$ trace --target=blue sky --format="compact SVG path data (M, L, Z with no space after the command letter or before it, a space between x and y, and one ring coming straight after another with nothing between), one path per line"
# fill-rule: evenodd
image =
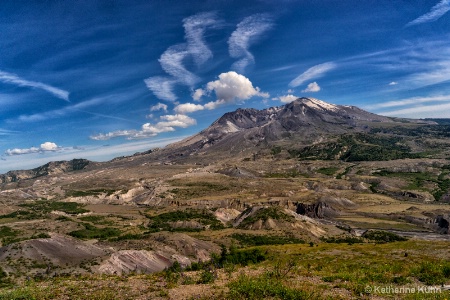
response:
M382 115L418 118L433 117L450 118L450 0L376 0L316 0L182 1L172 0L132 1L98 0L58 1L16 1L4 0L0 8L0 173L10 170L35 167L51 160L86 158L100 161L164 145L195 133L205 128L224 113L242 107L262 108L281 105L301 96L310 96L335 104L354 105Z

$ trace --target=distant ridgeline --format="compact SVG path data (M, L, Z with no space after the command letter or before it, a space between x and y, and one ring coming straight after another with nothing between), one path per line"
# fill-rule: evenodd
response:
M16 182L20 180L30 179L35 178L42 176L54 174L62 173L84 169L91 161L84 159L75 159L68 161L62 161L50 162L42 166L29 170L22 170L10 171L5 174L0 174L0 183Z

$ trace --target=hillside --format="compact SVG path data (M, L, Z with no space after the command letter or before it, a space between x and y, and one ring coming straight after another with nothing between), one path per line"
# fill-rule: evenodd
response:
M190 299L198 296L210 299L258 299L262 297L301 299L372 299L364 289L366 285L390 284L394 286L450 284L447 259L450 217L450 187L449 138L446 126L431 121L395 119L375 115L354 107L332 105L315 99L302 98L284 106L264 110L242 109L226 114L200 133L163 149L145 152L100 163L79 159L66 162L53 162L32 170L8 172L0 178L0 269L0 298L77 299L85 295L79 286L86 286L100 299L140 299L153 298ZM364 267L363 277L354 264ZM383 299L383 295L375 295L375 299ZM142 288L152 282L152 288Z

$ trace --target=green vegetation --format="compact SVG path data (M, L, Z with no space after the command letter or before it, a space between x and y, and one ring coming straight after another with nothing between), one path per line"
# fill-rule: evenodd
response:
M7 219L11 218L15 219L26 220L38 219L42 217L41 214L39 214L32 212L24 210L20 210L4 215L0 215L0 219Z
M280 280L275 280L266 274L255 277L244 275L240 275L237 280L231 282L228 286L230 290L229 293L229 299L252 299L256 300L268 298L271 299L302 300L307 299L322 299L312 293L289 287Z
M320 239L324 242L329 243L335 243L337 244L346 243L350 245L364 243L364 239L370 241L374 241L378 243L387 243L401 241L407 241L407 239L394 233L389 232L380 230L369 230L363 234L362 238L351 236L346 236L348 235L334 237L324 238Z
M210 212L206 210L198 210L190 209L183 211L179 210L171 212L161 214L154 216L146 216L151 220L149 226L150 232L167 231L200 231L203 230L199 228L181 227L175 227L173 223L179 221L195 221L202 225L203 229L208 228L214 230L219 230L225 228L223 224Z
M30 209L37 215L43 217L52 211L60 211L64 212L68 214L74 215L84 213L89 211L84 209L82 204L77 203L73 202L69 202L47 201L40 200L32 203L27 203L19 205L19 206Z
M213 253L211 256L211 260L204 262L192 263L190 267L186 268L187 271L209 270L214 267L222 268L230 264L244 266L251 264L256 264L265 261L268 257L267 252L259 248L242 249L238 249L233 245L228 249L222 244L222 250L220 255Z
M281 153L282 149L282 148L278 146L274 146L271 150L271 154L273 155L277 155L277 154Z
M242 246L248 247L253 246L272 245L295 244L304 244L305 241L297 238L291 237L280 236L268 235L259 235L241 234L236 233L231 235L231 237L239 241Z
M258 220L262 220L264 222L268 220L268 219L292 222L296 219L295 218L283 212L281 208L273 206L273 207L264 208L260 209L255 213L251 216L246 218L239 224L238 228L240 228L244 229L250 225L251 225L258 221ZM244 212L244 214L250 212L252 208L249 208L248 210Z
M334 243L338 244L345 243L350 244L348 245L359 243L364 243L364 240L360 238L351 236L342 236L338 237L334 237L324 238L320 239L324 242L329 243Z
M216 299L365 299L373 298L418 299L448 299L449 293L444 290L440 293L382 294L375 291L368 293L366 287L385 286L398 287L438 286L450 284L450 263L447 259L449 252L448 242L433 242L432 248L427 241L406 241L381 244L366 243L353 245L320 243L311 247L307 245L280 245L238 249L233 246L227 248L223 246L220 254L214 254L210 261L193 264L184 271L178 262L161 273L146 275L131 274L119 277L106 275L74 276L53 278L40 282L30 282L23 284L7 284L8 276L0 274L0 279L8 288L0 289L0 299L84 299L88 290L90 299L127 299L168 297L171 288L184 289L181 285L202 284L205 294L197 298L197 289L186 288L185 298ZM228 278L224 286L215 283L220 277L221 283ZM246 264L252 267L242 269Z
M145 235L143 234L135 234L130 233L122 235L121 235L117 237L111 238L108 240L113 242L115 241L132 240L139 240L145 238Z
M323 174L328 176L332 176L340 169L336 167L326 167L324 168L320 168L316 170L318 173Z
M341 173L336 176L336 179L342 179L343 176L347 175L354 166L355 165L351 165L351 166L346 167L344 171L344 172Z
M363 234L363 237L369 240L374 241L381 243L395 242L398 241L404 241L408 240L406 238L390 232L384 231L374 230L370 230Z
M392 134L397 135L418 137L425 138L423 137L432 138L437 138L450 137L450 125L448 125L448 120L446 120L447 125L443 122L438 126L434 125L430 125L409 127L401 127L401 126L378 128L372 128L370 132L372 134Z
M15 230L10 227L6 226L1 226L0 229L0 236L3 245L7 245L17 241L19 241L22 239L17 238L20 233L20 231Z
M109 220L104 216L98 215L89 215L87 216L83 216L79 218L81 220L87 222L89 222L100 225L113 225L114 223L113 221Z
M320 160L333 160L337 159L345 161L381 161L406 158L418 158L423 157L423 154L417 153L412 153L410 147L406 145L404 140L397 136L388 136L377 134L369 134L357 133L353 134L340 135L335 142L328 142L305 147L301 149L292 149L289 151L292 156L303 160L307 159Z
M78 230L70 232L69 233L71 236L82 239L107 239L112 237L119 236L122 232L118 229L109 227L99 228L88 223L83 223L83 225L85 229Z
M438 202L450 189L450 179L446 178L449 173L447 170L447 166L444 166L442 172L437 176L434 174L427 172L393 172L386 170L382 170L378 172L373 173L373 175L405 179L409 181L409 184L405 188L405 189L429 191L424 187L427 182L429 183L433 183L438 187L431 191L430 192Z

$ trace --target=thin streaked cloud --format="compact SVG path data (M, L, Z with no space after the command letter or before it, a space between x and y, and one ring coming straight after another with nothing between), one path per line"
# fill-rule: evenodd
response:
M450 0L441 0L439 3L432 7L432 9L427 13L421 16L410 22L406 25L407 27L424 23L433 22L439 19L440 18L450 10Z
M69 92L40 82L32 81L24 79L15 74L2 71L0 71L0 82L11 84L23 87L27 87L39 89L43 90L51 94L56 97L69 102Z
M323 76L328 72L336 68L337 64L333 62L329 62L317 65L316 65L308 69L304 72L292 80L289 84L290 87L296 87L300 85L309 80L322 77Z

